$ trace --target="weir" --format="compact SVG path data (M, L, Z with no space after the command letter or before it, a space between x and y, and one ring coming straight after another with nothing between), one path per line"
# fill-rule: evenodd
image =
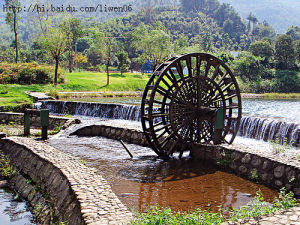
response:
M284 144L285 143L290 145L299 146L299 140L300 128L299 124L282 122L283 121L277 121L264 118L246 117L241 118L241 122L238 133L238 136L241 136L254 139L266 141L275 140L277 139L280 144Z
M140 120L140 116L141 110L139 106L130 105L116 104L108 104L88 102L58 101L43 101L41 105L35 105L36 108L44 108L49 109L50 112L56 114L66 114L82 116L86 116L103 118L112 119L118 119L138 121Z
M109 119L120 119L125 120L140 121L141 111L140 106L135 105L115 104L84 102L62 101L44 101L40 104L34 106L37 108L42 108L49 109L50 113L55 114L68 114L72 115L85 116ZM237 136L266 141L273 141L277 139L280 144L286 143L298 147L300 143L300 125L296 123L285 122L266 118L252 117L242 117ZM236 126L233 122L231 126Z

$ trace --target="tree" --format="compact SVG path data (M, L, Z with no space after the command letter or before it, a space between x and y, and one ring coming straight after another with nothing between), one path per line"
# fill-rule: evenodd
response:
M7 7L8 11L6 17L6 23L10 26L12 31L14 32L15 38L15 62L18 63L18 57L19 59L18 50L18 29L19 25L18 23L19 19L18 10L20 9L21 5L20 1L18 0L5 0L5 6Z
M151 22L156 20L155 17L156 16L154 8L155 5L151 5L151 3L149 6L145 6L141 8L140 12L144 17L146 23L151 23Z
M286 34L291 36L294 40L300 40L300 27L296 26L292 26L288 28Z
M248 49L250 44L251 44L251 41L249 37L245 34L243 34L240 38L239 48L242 50L246 50Z
M260 63L263 59L263 58L256 56L253 55L249 53L241 53L239 56L238 60L235 60L235 66L234 70L237 76L239 76L244 82L251 81L256 81L260 80L260 76L262 71L262 67Z
M142 75L144 75L145 67L145 65L147 61L147 56L143 53L144 54L139 54L139 56L135 59L138 64L141 65L142 65Z
M249 49L251 53L255 56L265 57L266 61L267 60L274 55L273 54L274 51L270 43L266 41L257 41L250 44L250 49Z
M251 32L251 24L252 18L252 14L250 11L250 13L247 17L248 22L247 27L247 31L249 35Z
M223 49L228 50L232 49L232 44L233 44L230 38L228 33L226 33L222 35L222 45Z
M183 50L184 52L185 48L187 48L189 46L189 42L188 37L183 34L181 34L177 40L175 42L175 50L174 48L175 53L182 53Z
M3 46L1 46L0 51L0 62L13 62L15 59L14 53L14 49L9 47Z
M198 44L201 51L209 52L210 51L214 48L213 37L213 36L210 29L209 30L209 26L205 25L207 26L203 26L203 28L201 32L195 39L196 39L196 43Z
M248 36L251 36L252 42L254 38L255 37L252 37L254 31L256 27L255 25L257 24L258 20L251 12L250 13L247 17L248 23L247 28ZM251 25L251 21L252 23L252 28Z
M65 34L60 28L52 27L51 27L40 37L40 41L42 45L51 55L55 61L55 68L54 83L55 87L57 85L58 75L58 70L61 57L65 50L68 43L67 44L68 39L67 39Z
M116 56L118 59L119 63L118 68L120 69L121 75L125 72L127 72L129 68L130 64L130 61L128 57L128 53L123 50L119 50L116 54Z
M233 32L234 30L234 25L232 20L229 19L225 20L225 21L223 25L223 28L224 32L229 34Z
M204 9L205 7L205 5L206 1L204 0L180 0L181 9L184 11L189 12L189 11L198 12Z
M156 66L168 57L172 52L172 45L170 36L168 34L161 30L150 30L150 27L145 25L146 24L141 23L135 30L133 33L133 46L137 49L141 51L146 56L148 60L152 61L154 66L153 69L154 70Z
M79 56L75 55L74 58L75 62L80 65L80 64L87 63L87 57L81 54L77 55Z
M296 60L300 61L300 40L296 40L295 42L294 40L294 45L296 57Z
M280 69L287 69L293 67L295 62L295 53L293 45L293 40L291 36L283 34L278 36L277 37L275 41L275 55L277 62L277 67Z
M259 40L263 38L271 38L273 39L276 35L275 31L274 30L271 26L266 26L262 24L257 24L259 25L255 26L252 32L252 35L255 36L256 41L257 40Z
M72 72L73 52L73 46L75 51L75 56L77 56L77 43L78 39L84 35L84 31L80 21L79 19L71 17L72 18L68 18L61 23L61 27L64 32L65 32L67 39L71 40L67 42L70 44L68 45L69 59L69 72ZM77 68L77 64L76 62L76 66Z
M95 68L97 68L95 67L103 62L103 57L100 51L99 52L99 48L98 45L97 45L93 43L85 52L86 52L86 55L88 60L88 64Z
M105 62L107 75L107 85L109 85L109 66L110 66L115 53L115 48L116 42L114 37L109 33L105 33L95 30L93 36L94 42L98 47L103 58Z

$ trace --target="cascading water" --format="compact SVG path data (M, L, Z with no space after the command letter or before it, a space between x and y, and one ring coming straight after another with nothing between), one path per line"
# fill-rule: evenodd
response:
M61 114L65 114L85 116L104 118L117 119L131 120L138 121L140 120L140 107L132 105L112 104L81 102L57 101L56 101L43 101L39 108L49 109L50 113Z
M249 138L266 141L272 140L270 141L277 140L281 144L286 143L290 145L299 146L300 136L300 125L293 123L288 123L280 121L269 120L264 118L248 117L243 117L241 120L240 127L237 135Z
M132 105L114 104L83 102L57 101L43 101L42 104L36 106L36 108L47 108L51 113L60 114L67 114L74 115L95 117L113 119L117 119L139 121L141 114L141 110L139 106ZM299 146L300 138L300 124L288 123L264 118L250 117L243 117L241 120L239 131L237 135L249 138L266 141L277 139L280 144L286 143L290 145ZM235 126L234 122L231 126Z

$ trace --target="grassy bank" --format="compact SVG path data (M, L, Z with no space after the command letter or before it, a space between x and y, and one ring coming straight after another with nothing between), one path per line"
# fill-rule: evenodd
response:
M265 99L300 99L300 93L264 93L263 95L262 93L262 98Z
M32 101L25 92L28 91L44 91L44 85L20 85L16 84L2 85L0 83L0 105L3 109L1 110L9 111L14 108L24 104L30 104L33 102Z
M172 212L172 210L168 208L164 208L156 207L150 209L145 213L137 213L136 217L131 222L132 225L146 225L155 224L159 225L170 224L168 225L177 224L187 225L198 224L220 224L227 221L236 222L241 219L255 218L258 219L263 215L267 215L275 212L279 210L286 209L297 206L297 200L293 196L293 192L286 193L284 188L282 189L279 195L279 198L275 198L272 204L266 204L264 200L259 191L257 192L256 197L250 204L244 206L239 209L221 209L216 213L203 210L198 210L191 212Z
M50 92L54 93L59 91L66 92L95 91L99 91L104 92L103 97L119 97L133 94L122 94L122 92L134 92L143 90L151 74L144 75L137 73L126 73L122 75L118 73L110 73L110 85L106 85L106 73L92 72L74 72L66 74L66 83L58 85L54 92L53 85L18 85L16 84L0 85L0 110L10 111L22 104L31 104L32 100L25 94L25 91ZM260 98L273 99L300 99L300 93L293 94L293 93L288 94L282 93L272 93L268 94L262 94ZM111 93L116 91L120 92L116 95ZM97 96L97 94L90 94L93 95Z
M143 90L148 80L150 75L146 75L142 76L141 74L133 73L126 73L122 75L117 73L110 74L110 85L106 86L106 73L82 72L75 72L66 74L66 80L67 80L65 84L58 84L56 90L59 91L75 92L76 91L102 91L106 92L117 91L134 91ZM21 85L15 84L1 85L0 83L0 105L2 108L2 110L11 110L21 104L31 104L32 100L27 96L26 91L47 92L53 91L53 86L48 84L49 85ZM110 97L109 93L107 93L107 97Z
M80 72L75 72L73 73L68 73L66 77L67 79L66 84L58 85L58 90L65 91L137 91L144 88L150 76L151 75L144 75L136 73L126 73L122 75L118 73L110 73L110 85L106 86L106 77L107 79L106 73Z

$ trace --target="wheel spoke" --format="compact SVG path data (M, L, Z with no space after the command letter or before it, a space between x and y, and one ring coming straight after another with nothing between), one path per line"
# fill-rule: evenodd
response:
M175 57L159 66L158 70L153 73L145 89L141 106L141 117L144 134L149 143L157 154L168 156L179 150L179 156L181 157L183 153L191 143L213 143L214 139L214 129L216 117L216 111L220 109L224 110L223 116L226 122L222 133L222 140L231 143L236 135L241 116L241 101L239 89L235 79L232 73L224 63L218 59L210 55L202 53L193 53L182 56ZM183 65L185 65L189 74L184 75ZM235 119L235 127L231 129L230 124ZM229 141L225 139L227 133L230 137ZM195 60L195 66L192 65L192 59ZM237 111L237 116L232 113ZM177 146L180 146L178 150Z

